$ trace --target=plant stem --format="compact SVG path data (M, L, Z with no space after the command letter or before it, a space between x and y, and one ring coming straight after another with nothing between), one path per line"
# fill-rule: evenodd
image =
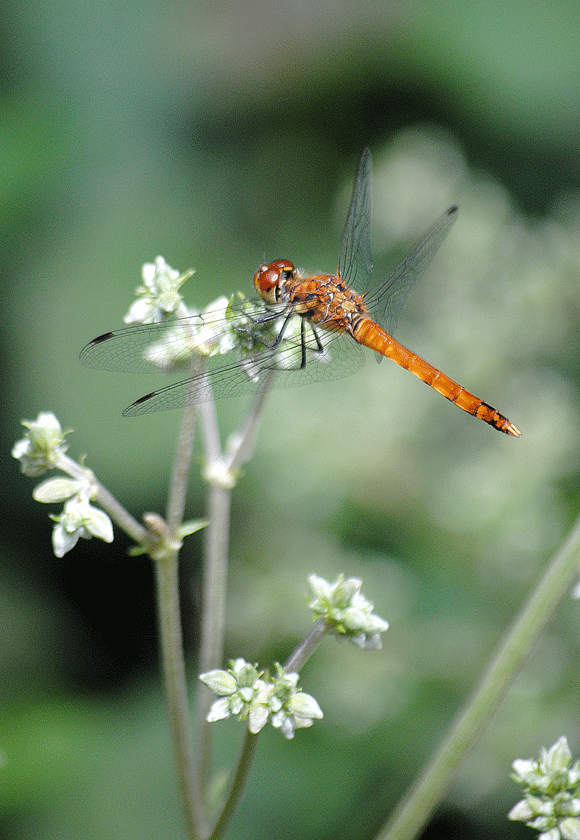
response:
M332 628L322 617L314 626L309 634L298 646L284 664L284 667L287 672L299 672L300 670L308 660L323 638Z
M229 526L231 495L231 490L217 485L209 485L208 514L209 525L205 533L204 577L203 581L200 654L199 661L200 674L218 667L222 663L225 626L225 612L228 565ZM211 703L211 693L200 681L197 689L196 716L198 776L201 795L207 791L211 775L211 729L206 719Z
M165 682L170 730L187 825L188 837L192 840L197 840L204 836L203 819L199 806L193 794L195 776L192 758L192 741L189 723L189 715L183 653L179 600L178 565L178 555L175 551L172 555L154 563L156 575L162 660Z
M479 686L466 707L452 724L446 738L389 822L377 835L377 840L409 840L415 838L444 794L459 768L496 711L544 628L577 575L580 558L580 517L563 546L552 560L542 579L524 606L495 655Z
M147 531L116 499L101 483L95 480L97 490L95 501L107 512L120 528L134 540L136 544L141 544L145 539L147 535Z
M259 391L247 417L241 432L236 441L229 465L229 471L236 476L241 467L250 460L254 451L257 439L257 435L265 403L275 379L275 374L272 370L266 373Z
M171 474L166 516L167 525L171 536L175 537L177 531L183 520L193 446L195 422L197 414L197 405L185 405L180 426L177 446Z
M205 534L203 567L200 630L200 648L198 660L198 669L200 673L219 667L222 661L225 626L225 609L227 585L229 524L231 497L231 490L210 479L209 484L207 519L209 523ZM211 729L206 719L211 703L211 696L207 687L198 681L196 688L196 775L195 779L197 798L204 810L204 820L207 820L207 804L206 797L211 775ZM205 475L219 469L222 462L221 447L214 402L201 404L201 422L206 464Z
M210 523L205 534L199 664L200 674L221 667L223 658L228 569L229 535L232 490L235 485L239 468L251 457L255 446L257 431L272 377L270 375L264 382L248 414L241 432L231 437L227 457L222 454L214 403L208 403L201 406L202 431L206 460L204 475L209 486L207 519ZM211 775L211 729L206 719L212 700L209 690L200 682L197 689L196 712L198 797L204 803ZM231 802L228 796L223 807L232 811L243 789L235 781L239 773L241 756L234 773L231 791L235 801ZM219 814L216 825L226 825Z
M202 646L200 656L200 669L204 672L221 666L222 662L225 626L225 594L227 583L231 490L218 485L210 485L208 497L208 517L209 525L205 532L206 569L203 599L208 608L203 614Z
M210 835L210 840L218 840L222 836L244 793L248 780L258 739L258 735L250 733L249 728L246 727L244 739L234 775L220 811L219 816Z
M252 734L247 727L246 729L242 746L231 781L230 786L221 806L220 812L210 836L210 840L217 840L223 833L245 791L259 734ZM319 645L322 639L331 629L324 619L320 619L308 635L298 646L286 662L284 666L285 670L298 672Z
M162 658L171 736L188 832L189 840L198 840L206 834L205 818L200 797L193 757L183 650L183 644L179 597L179 582L178 551L173 551L169 556L155 562ZM175 457L171 474L166 515L169 538L176 539L179 528L183 520L193 444L197 406L192 404L185 407L181 420Z

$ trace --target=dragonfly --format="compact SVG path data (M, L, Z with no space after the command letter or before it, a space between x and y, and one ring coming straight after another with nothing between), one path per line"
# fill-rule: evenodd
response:
M459 209L453 205L435 222L422 239L386 278L373 284L370 234L372 165L370 150L363 150L340 245L337 274L305 276L289 260L281 259L260 265L254 276L254 287L259 296L258 302L228 303L227 309L156 323L134 325L99 335L82 349L80 356L81 363L97 369L138 373L187 370L185 378L140 397L122 413L128 417L181 407L202 401L339 378L357 371L365 362L364 346L376 352L379 362L385 356L400 365L464 411L502 432L519 438L521 431L505 416L394 339L391 333L410 289L426 269L456 219Z

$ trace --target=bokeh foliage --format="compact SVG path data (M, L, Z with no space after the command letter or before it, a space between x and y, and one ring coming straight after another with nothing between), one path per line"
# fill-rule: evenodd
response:
M50 554L50 523L8 454L22 418L53 409L65 427L74 427L70 453L88 452L88 464L134 513L161 508L178 418L172 414L123 421L119 411L153 383L81 369L76 357L87 339L121 323L143 264L161 253L177 269L196 268L187 299L202 306L221 293L248 288L260 260L286 257L307 268L333 271L347 201L361 148L370 144L374 157L374 239L376 271L385 271L448 205L460 204L460 220L410 302L396 337L507 414L525 435L509 440L465 415L386 361L344 381L272 395L257 452L235 494L228 654L262 662L284 657L310 625L303 602L307 573L360 575L366 593L391 624L382 653L367 654L329 642L304 672L304 685L326 712L322 722L287 745L273 732L260 743L256 772L230 836L370 838L429 753L578 510L580 244L578 7L576 2L378 3L148 3L21 0L4 9L1 124L2 335L4 497L1 672L2 835L12 839L177 837L181 829L157 672L151 572L144 560L127 558L122 537L112 547L85 543L61 561ZM578 755L578 609L565 602L452 791L432 835L518 837L522 830L504 818L519 793L507 779L512 759L532 755L564 733ZM183 567L185 631L194 670L199 543L192 539ZM238 733L227 724L219 736L219 759L226 766ZM225 431L233 428L245 407L236 400L219 406ZM194 472L189 514L203 515L203 486Z

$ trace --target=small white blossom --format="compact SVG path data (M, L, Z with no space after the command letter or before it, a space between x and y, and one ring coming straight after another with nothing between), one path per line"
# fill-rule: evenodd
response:
M231 300L224 296L220 296L205 307L200 314L199 326L196 330L193 342L196 350L202 355L208 357L225 354L232 351L236 345L236 340L233 332L228 325L228 308L231 304Z
M217 669L200 675L200 680L205 683L212 692L222 698L212 704L207 720L211 722L229 717L231 714L243 716L244 711L254 695L255 685L261 675L255 667L251 665L241 658L230 661L230 667L228 671Z
M278 336L279 330L273 329L271 319L263 319L263 306L238 292L237 299L233 295L229 299L223 296L208 304L199 316L199 326L194 329L193 343L197 352L206 357L221 355L237 350L240 360L244 360L248 377L253 380L262 370L262 366L251 359L255 353L271 345ZM283 345L286 339L286 333L284 337Z
M513 769L512 779L523 786L525 797L513 807L508 815L509 819L525 822L528 826L539 831L539 840L580 840L580 762L576 762L572 766L572 757L565 737L561 737L548 751L542 748L539 760L515 760L512 765Z
M168 265L162 256L157 256L154 263L147 263L142 266L142 275L143 285L138 287L136 291L137 298L131 306L123 321L129 324L135 323L142 324L164 320L167 316L175 313L182 302L182 297L179 292L180 287L187 279L193 275L194 270L190 270L182 274Z
M280 664L276 663L277 676L273 679L263 678L264 674L241 658L231 662L229 671L216 670L200 675L200 679L220 698L213 703L207 718L210 723L237 714L241 720L247 719L249 731L253 734L259 733L269 720L288 739L293 738L295 729L311 726L314 719L320 719L323 715L315 699L297 688L298 673L286 673Z
M221 297L210 303L199 315L190 310L190 319L180 319L170 326L161 339L149 345L144 351L144 358L155 366L162 372L171 372L180 367L191 364L193 356L208 357L230 353L237 345L237 340L226 316L226 312L230 303L227 298Z
M35 477L56 466L61 455L66 452L67 447L64 443L67 432L63 432L60 423L52 412L40 412L35 421L22 420L22 425L28 430L23 438L16 442L12 450L12 455L21 462L21 471L28 476Z
M88 539L95 536L109 543L113 541L113 528L111 520L105 512L90 505L87 499L79 495L75 495L65 503L63 513L52 517L56 524L53 530L52 540L54 553L58 557L62 557L75 546L80 538Z
M260 730L269 718L273 726L281 731L285 738L289 739L293 738L295 729L308 727L312 725L314 719L321 719L323 714L317 702L312 696L301 691L297 686L299 675L294 672L286 673L282 666L276 663L277 677L271 681L264 683L256 694L251 704L250 715L250 731L256 732Z
M296 688L298 674L294 673L285 674L280 668L280 675L275 683L274 696L280 704L280 708L272 716L272 726L280 729L285 738L289 739L293 738L295 729L300 728L310 727L315 719L321 719L323 714L316 700L310 695Z
M72 496L77 495L89 499L91 490L90 482L87 480L82 480L63 477L62 476L45 480L35 487L32 494L35 501L43 503L54 503L64 501Z
M380 634L388 629L388 623L373 613L373 605L360 591L362 581L355 578L346 579L341 574L332 584L312 573L308 579L314 598L309 605L316 615L322 618L333 627L334 633L339 637L343 636L348 638L359 647L369 650L379 650L382 646Z

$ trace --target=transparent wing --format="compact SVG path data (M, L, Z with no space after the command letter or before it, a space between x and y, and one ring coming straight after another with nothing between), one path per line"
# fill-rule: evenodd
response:
M370 149L365 148L362 154L354 187L350 205L341 241L338 264L338 276L343 279L347 286L362 294L368 289L372 270L371 244L370 235L371 200L371 184L372 166Z
M458 207L452 206L433 225L419 243L384 280L372 287L365 297L365 302L370 313L382 327L391 333L400 312L412 287L426 269L458 216Z
M80 361L86 366L109 371L133 373L170 373L190 365L193 351L197 348L201 351L211 352L212 348L219 352L219 345L226 335L237 336L240 340L247 334L249 344L254 347L258 342L258 335L265 337L267 328L280 318L283 307L272 307L268 309L262 306L251 318L242 307L231 307L231 317L226 318L223 311L211 312L182 319L174 319L157 323L131 326L106 333L94 339L81 350Z
M249 322L247 312L232 310L227 320L216 316L198 316L156 324L134 326L105 334L95 339L81 351L80 360L84 365L105 370L139 373L181 372L186 378L143 396L124 411L125 417L177 408L193 403L260 392L269 379L272 387L290 387L348 376L364 365L364 352L351 338L322 331L314 331L307 321L295 316L278 345L274 346L281 315L279 308L264 309L263 313ZM219 334L221 329L222 340L215 355L204 356L199 353L200 342L206 336ZM237 332L235 345L228 350L227 342L232 335L232 324ZM264 328L270 329L270 338L266 337Z

